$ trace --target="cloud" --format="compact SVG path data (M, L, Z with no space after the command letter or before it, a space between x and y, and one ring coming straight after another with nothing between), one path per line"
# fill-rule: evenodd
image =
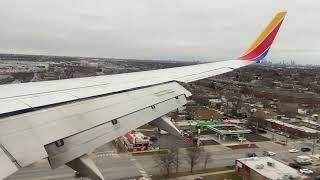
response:
M313 0L300 1L296 0L263 0L259 1L249 0L227 1L205 0L200 1L188 0L166 0L158 1L142 0L138 1L124 0L93 0L89 1L79 0L70 0L66 1L60 0L51 1L47 0L1 0L0 5L0 20L1 24L0 33L1 44L0 49L2 53L27 53L57 55L107 57L124 58L149 59L199 60L226 60L237 56L245 51L272 18L277 11L288 10L288 15L270 53L269 59L280 60L288 58L292 59L299 63L307 62L308 63L319 64L316 60L320 57L320 44L318 32L320 32L320 24L313 21L320 15L318 9L320 2Z

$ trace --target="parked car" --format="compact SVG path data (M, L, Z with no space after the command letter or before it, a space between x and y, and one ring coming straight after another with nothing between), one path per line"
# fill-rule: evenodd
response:
M168 132L163 130L159 130L161 131L159 132L161 135L165 135L169 133Z
M288 166L289 166L296 169L301 169L302 166L298 164L294 163L289 163Z
M320 158L320 154L314 154L310 156L313 158L319 160Z
M291 153L296 153L300 151L296 149L289 149L291 150L287 150Z
M239 137L238 140L238 141L242 142L247 141L247 139L243 137Z
M320 180L320 175L319 175L314 178L316 180Z
M314 173L313 172L313 171L309 169L303 168L305 169L300 169L299 172L305 174L309 175Z
M298 157L294 160L299 164L302 165L308 165L312 164L312 158L310 156L302 155L300 156L296 156Z
M310 148L306 147L302 147L301 150L303 152L310 152L312 150Z
M206 178L199 176L201 177L197 177L193 179L195 180L204 180Z
M265 156L275 156L277 154L274 152L268 151L264 151L263 154Z
M246 153L246 156L249 157L256 157L257 156L256 153L252 152L254 153L248 153L250 152Z

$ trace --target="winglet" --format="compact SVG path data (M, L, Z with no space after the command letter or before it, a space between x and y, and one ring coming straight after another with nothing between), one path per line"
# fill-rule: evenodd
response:
M246 52L241 56L237 58L241 60L246 60L260 62L267 54L272 44L281 25L283 21L286 14L286 12L280 12L276 14L276 15L273 19L257 39Z

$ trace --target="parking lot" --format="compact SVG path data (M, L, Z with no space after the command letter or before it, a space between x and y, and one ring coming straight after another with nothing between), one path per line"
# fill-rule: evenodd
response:
M153 147L158 147L161 149L165 149L174 147L177 148L186 148L192 146L192 142L191 141L187 141L187 139L182 137L177 137L173 135L169 134L160 134L156 131L143 131L142 133L147 136L152 137L156 137L152 144Z
M270 141L271 139L266 137L259 134L254 133L250 133L248 134L244 134L244 138L245 138L250 142L257 142Z

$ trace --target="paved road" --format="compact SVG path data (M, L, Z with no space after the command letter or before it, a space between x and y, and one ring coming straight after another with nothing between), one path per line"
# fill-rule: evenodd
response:
M153 174L160 174L160 168L155 161L156 157L152 156L133 156L126 154L116 154L111 151L103 153L100 153L95 156L94 160L97 165L106 179L133 179L137 177L149 177ZM219 167L223 166L234 165L235 159L245 157L246 152L256 152L257 156L261 156L264 150L276 152L277 154L274 158L283 162L289 162L298 155L305 154L311 154L309 153L288 153L288 149L295 148L299 149L309 143L304 142L294 141L288 143L288 146L283 146L269 141L267 142L260 142L256 143L259 148L253 149L247 149L233 150L219 145L209 146L204 149L211 154L211 159L208 163L207 167ZM73 180L73 172L70 168L63 166L53 171L49 167L48 163L45 161L40 162L29 167L23 168L7 179L8 180ZM188 171L190 167L184 150L181 150L179 155L180 159L180 164L179 171ZM200 159L198 164L196 165L195 169L200 169L204 167L203 159ZM317 147L315 153L319 154L319 150Z
M206 176L219 174L223 174L228 173L235 172L235 170L224 170L226 171L221 171L208 173L204 173L200 175L192 175L186 176L175 178L173 179L178 180L193 180L198 177L201 176Z
M133 156L124 155L119 156L104 156L96 158L95 162L99 168L106 179L115 179L128 178L142 175L138 170L133 164L130 160ZM73 170L65 166L60 167L52 171L46 161L41 162L34 165L20 170L10 177L9 176L8 180L17 180L21 179L26 180L59 180L69 180L73 179Z

